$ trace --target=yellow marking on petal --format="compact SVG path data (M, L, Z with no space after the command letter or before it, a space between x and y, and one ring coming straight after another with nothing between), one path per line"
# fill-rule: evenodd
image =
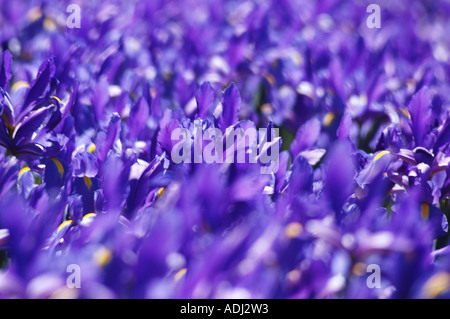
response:
M155 98L156 97L156 93L157 93L155 88L151 87L153 88L150 88L150 94L152 98Z
M27 14L27 18L32 22L36 21L37 20L42 16L42 12L40 8L38 7L34 7L30 9Z
M303 64L304 60L302 55L298 52L293 52L293 55L292 53L291 58L295 64L299 66Z
M56 100L61 104L62 104L61 100L56 96L52 96L49 98L52 98Z
M442 272L435 274L430 278L427 281L424 285L422 289L423 294L425 298L431 298L433 299L437 297L441 294L446 292L450 290L450 273L446 272Z
M266 114L270 114L273 113L273 108L271 104L270 103L266 103L262 105L261 108L262 113Z
M91 154L95 152L96 148L96 145L93 143L91 143L88 148L89 149L87 149L90 154L91 152Z
M132 98L135 99L137 98L137 95L133 92L131 92L129 93Z
M85 216L83 216L82 220L84 220L91 217L95 217L97 215L94 213L90 213L86 214Z
M416 87L416 81L412 78L411 78L406 81L407 91L413 93L415 91Z
M18 177L18 179L19 181L22 176L26 171L30 171L30 168L28 167L23 167L19 172Z
M103 267L107 265L110 261L112 258L112 254L111 250L105 247L100 247L94 254L94 260L95 262L98 266Z
M357 262L352 268L352 273L358 276L362 276L362 275L366 274L366 268L367 268L366 264L362 262Z
M335 117L335 114L333 112L329 112L327 113L326 113L323 120L323 124L327 127L331 124Z
M180 270L176 273L174 277L174 281L177 282L184 277L187 271L187 268L184 268Z
M43 26L47 31L52 31L56 30L56 26L57 27L55 22L52 18L48 17L44 19Z
M374 158L374 162L375 162L380 159L383 155L387 154L391 154L390 153L389 151L382 151L378 153Z
M163 194L165 190L165 188L163 187L159 189L157 193L157 199L159 199Z
M289 238L295 238L301 234L303 230L303 225L297 222L293 222L293 223L288 224L285 229L285 235Z
M60 161L53 157L50 158L56 163L54 164L56 164L59 171L61 175L61 177L62 177L64 173L64 169Z
M29 88L30 86L30 84L28 82L24 81L18 81L14 83L11 88L11 91L15 91L20 89L23 88Z
M288 280L293 283L298 282L299 278L300 280L301 275L300 271L295 269L295 270L290 271L286 276L287 280Z
M401 108L400 111L409 119L411 119L411 116L407 108Z
M265 75L264 78L268 81L271 86L274 86L275 84L275 79L272 74L268 73L270 74Z
M92 184L92 182L90 178L86 176L84 176L84 179L86 184L89 190L91 188Z
M64 227L67 225L69 225L73 223L73 220L68 220L62 223L58 226L57 231L58 232Z
M83 216L83 217L80 223L81 226L86 227L90 226L94 219L96 215L95 213L90 213Z
M421 206L421 215L424 220L427 220L429 217L429 205L426 203L422 203Z

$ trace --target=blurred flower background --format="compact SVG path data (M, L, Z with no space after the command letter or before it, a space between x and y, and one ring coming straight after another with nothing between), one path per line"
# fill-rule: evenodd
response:
M195 0L177 1L18 1L0 0L0 298L450 298L450 255L448 228L450 185L450 1L376 1L381 9L381 28L367 28L367 1L254 0L250 1ZM194 131L194 121L201 121L202 129L236 127L279 128L281 148L278 171L261 175L259 164L175 163L171 160L171 131L179 126ZM69 28L67 7L75 2L80 8L80 28ZM369 288L367 265L380 265L380 288ZM80 266L80 288L67 287L68 265Z

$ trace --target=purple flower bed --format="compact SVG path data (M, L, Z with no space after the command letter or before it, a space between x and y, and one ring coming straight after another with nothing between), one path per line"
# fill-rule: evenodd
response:
M450 252L447 220L450 216L450 4L445 1L379 1L381 28L369 28L366 1L277 1L166 1L77 1L74 10L71 1L0 1L0 298L439 298L450 298ZM225 147L223 157L215 153L215 161L197 160L196 146L204 155L209 146L224 146L230 130L259 129L257 159L251 163L252 141ZM182 153L188 161L178 162L172 152L177 143L172 134L178 128L190 133ZM226 151L236 160L242 154L244 161L225 161ZM202 140L213 129L216 136ZM277 163L262 160L270 155Z

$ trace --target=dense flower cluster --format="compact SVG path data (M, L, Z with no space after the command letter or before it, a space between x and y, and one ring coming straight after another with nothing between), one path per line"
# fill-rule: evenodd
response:
M450 297L450 254L447 218L450 212L450 41L450 3L443 1L380 1L382 28L369 28L366 24L368 2L291 0L283 1L162 0L142 1L80 1L80 28L67 27L69 1L0 1L0 298L431 298ZM261 175L260 163L173 163L171 131L184 127L195 135L212 127L225 132L227 127L278 128L280 136L272 142L281 144L277 171ZM368 285L369 265L377 265L381 271L380 288ZM80 288L72 288L67 283L73 264L80 270ZM248 144L236 146L248 150Z

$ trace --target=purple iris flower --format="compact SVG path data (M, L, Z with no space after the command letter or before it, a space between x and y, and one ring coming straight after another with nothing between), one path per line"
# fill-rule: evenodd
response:
M67 11L70 1L0 1L0 298L417 298L448 298L450 289L450 258L448 222L450 215L450 109L448 72L450 59L448 37L450 7L443 1L381 3L381 28L370 28L365 3L330 1L139 1L78 1L72 15Z

